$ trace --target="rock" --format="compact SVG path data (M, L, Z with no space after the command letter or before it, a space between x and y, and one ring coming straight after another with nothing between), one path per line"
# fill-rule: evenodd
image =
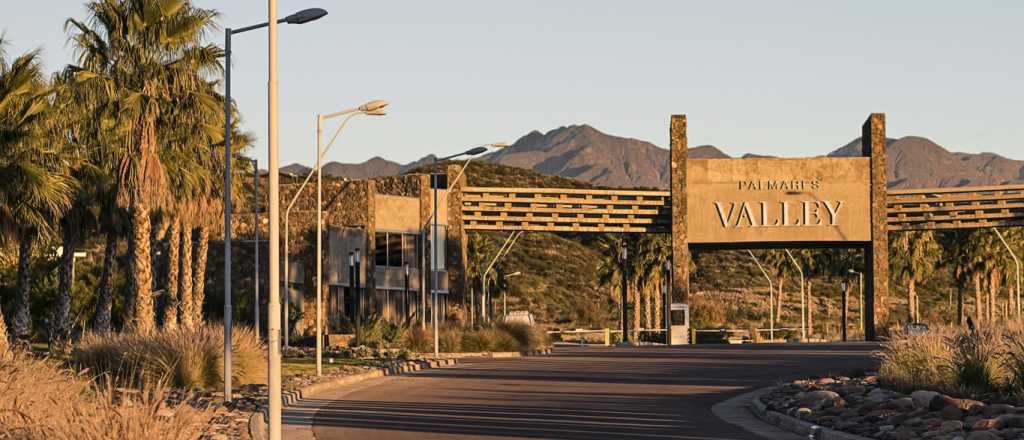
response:
M891 399L890 393L880 388L876 388L868 392L865 400L866 402L881 403L886 402Z
M964 426L962 421L956 420L950 420L942 423L938 429L939 431L947 433L952 432L963 431Z
M911 397L915 405L920 408L926 408L932 411L939 410L946 405L945 398L942 394L933 391L921 390L911 392Z
M891 401L895 409L902 411L908 412L915 409L915 401L910 397L903 397Z
M838 382L834 379L829 377L825 377L817 380L817 385L822 386L829 385L837 383Z
M1001 437L997 434L993 432L987 431L975 431L968 434L965 440L1001 440Z
M837 387L834 391L838 392L841 396L847 397L851 395L860 394L864 394L866 390L864 386L853 384L848 384Z
M978 421L971 425L971 431L995 430L1000 430L1003 426L1002 422L996 419L983 419Z
M810 415L813 411L809 408L805 407L800 407L796 412L797 417L803 418Z
M964 412L958 407L954 405L948 405L940 410L939 414L942 419L947 420L960 420L963 418Z
M909 419L910 419L909 415L905 413L900 413L889 417L885 420L887 424L896 425L901 425Z
M1015 409L1012 405L1002 404L993 404L982 407L982 415L990 418L1011 412Z
M1024 428L1024 415L1020 414L1004 414L995 418L1005 427L1016 428Z
M846 403L838 393L831 391L819 390L806 393L799 399L801 404L816 410L835 407L836 408L842 408L846 406Z

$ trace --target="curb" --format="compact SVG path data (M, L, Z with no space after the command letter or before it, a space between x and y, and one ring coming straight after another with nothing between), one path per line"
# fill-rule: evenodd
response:
M478 352L456 353L441 353L442 359L482 358L510 358L534 356L548 355L552 353L552 348L544 348L546 349L529 350L525 351L493 352Z
M765 404L760 400L760 396L770 391L773 387L769 387L762 390L751 398L751 403L749 407L752 413L760 419L766 422L795 433L806 436L809 438L821 440L872 440L870 438L835 430L810 423L775 411L769 410Z
M437 359L435 360L424 360L408 361L401 364L385 368L378 368L368 372L341 377L331 380L308 385L297 389L282 392L282 403L285 407L293 405L302 399L330 388L358 383L370 379L422 370L452 366L457 363L457 359ZM268 407L262 406L253 413L249 420L249 434L253 440L264 440L268 438L266 430Z

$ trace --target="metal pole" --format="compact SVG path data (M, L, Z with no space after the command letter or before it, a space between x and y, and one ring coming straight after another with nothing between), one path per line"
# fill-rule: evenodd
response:
M771 343L775 341L774 334L774 290L773 283L770 276L750 249L747 251L764 276L769 284L769 308L770 332L769 334Z
M847 315L848 283L844 280L841 285L841 303L842 307L841 312L841 340L846 343L847 339Z
M285 349L289 348L289 329L290 281L290 265L289 261L290 251L290 243L289 220L288 211L286 211L284 221L284 277L282 285L283 289L283 345Z
M231 213L232 209L231 200L231 164L232 160L231 141L231 113L230 78L231 36L232 32L229 27L225 33L225 98L224 102L225 120L225 128L224 149L225 153L224 176L224 193L223 197L224 213L224 319L223 375L224 389L224 402L232 401L231 338L232 317L231 286L232 282L231 265Z
M666 346L672 346L672 323L671 318L672 290L672 279L671 262L667 259L665 262L664 269L665 289L663 302L664 306L663 317L664 321L666 340Z
M269 51L268 74L268 112L269 200L269 257L270 265L268 319L268 434L269 440L281 440L281 412L282 408L281 389L281 356L279 342L280 332L279 275L279 269L275 262L279 261L279 199L278 116L277 110L278 98L277 51L277 0L268 0L268 21L269 25L268 40Z
M429 252L426 231L422 230L419 238L421 243L420 250L420 298L418 314L421 330L426 330L426 324L427 320L426 313L426 293L429 285L428 281L429 269L427 262L427 256ZM429 223L428 225L423 228L429 227Z
M433 216L433 224L431 250L431 275L433 288L432 295L432 311L431 309L434 345L434 352L435 358L439 356L439 345L438 306L437 290L438 290L437 270L438 266L437 261L437 253L436 249L438 241L438 204L437 179L439 175L436 171L438 160L435 156L434 163L434 173L432 176L434 181L432 182L434 199Z
M316 376L322 376L322 311L321 307L322 299L322 227L322 188L321 155L322 117L317 115L316 127L317 133L316 165L317 169L317 205L316 209L317 217L316 244L316 319Z
M790 251L787 248L785 251L793 264L797 269L800 276L800 285L801 307L801 333L802 337L801 342L806 342L807 334L806 308L805 287L805 281L803 271L801 267L795 259Z
M260 257L259 252L260 248L259 237L259 204L260 200L259 193L259 181L258 160L253 159L254 173L254 198L255 198L253 211L254 215L254 231L255 237L254 252L255 256L254 269L255 274L254 279L254 329L258 340L260 332L260 307L259 292L260 272L259 265Z
M1021 312L1020 295L1021 271L1021 267L1019 259L997 228L991 228L996 234L1015 262L1016 270L1016 313L1019 318Z

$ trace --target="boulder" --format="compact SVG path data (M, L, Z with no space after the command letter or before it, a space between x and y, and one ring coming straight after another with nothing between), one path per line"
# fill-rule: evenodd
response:
M1001 440L1001 436L1000 436L994 432L988 431L976 431L972 432L966 436L965 440Z
M915 401L910 397L903 397L892 400L891 403L895 409L902 411L908 412L915 409Z
M981 412L983 416L991 418L1000 415L1013 412L1016 409L1011 405L998 403L984 406Z
M947 420L960 420L964 417L964 412L958 407L954 405L947 405L940 410L939 414L942 419Z
M938 429L939 431L947 433L952 432L963 431L964 427L963 423L958 420L950 420L942 423Z
M832 391L820 390L804 393L800 398L800 403L812 409L817 410L828 408L842 408L846 406L846 403L838 393Z
M1024 428L1024 414L1003 414L996 417L996 420L1000 422L1004 427L1015 428Z
M1003 423L996 419L981 419L971 425L971 431L998 430L1003 427Z
M942 394L932 391L922 390L918 390L911 393L911 397L915 405L920 408L926 408L931 411L939 410L946 405L945 398Z

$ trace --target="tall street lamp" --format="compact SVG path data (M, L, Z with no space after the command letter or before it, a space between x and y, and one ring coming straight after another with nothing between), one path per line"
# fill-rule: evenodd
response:
M385 100L373 100L355 108L348 109L325 115L318 114L316 124L317 131L316 160L317 192L316 210L317 215L316 250L316 371L317 376L322 376L322 290L323 286L322 277L322 179L321 161L326 152L333 144L344 127L351 118L360 114L378 116L386 114L381 110L389 104ZM323 121L344 116L346 117L339 126L326 147L321 148L322 127ZM294 196L298 197L299 193Z
M235 29L229 28L225 29L225 64L224 68L225 90L224 110L225 114L225 135L224 139L225 153L224 178L224 295L224 401L232 401L231 368L231 326L232 322L231 295L231 173L232 153L231 144L231 53L231 35L266 27L270 27L270 91L276 95L276 31L278 23L302 24L319 19L327 14L326 10L318 8L305 9L281 19L276 19L276 0L269 0L268 22ZM271 112L270 119L270 155L276 156L276 140L272 138L276 133L276 96L272 96L268 103ZM271 157L272 186L276 184L276 157Z
M507 316L507 300L506 295L507 287L506 285L506 289L503 289L502 294L502 311L503 321ZM503 278L506 280L513 277L521 276L523 272L519 271L509 274L505 275Z
M260 273L259 264L260 260L259 249L259 230L260 226L259 205L260 198L259 193L259 171L257 159L240 156L241 159L246 160L252 163L253 171L253 185L254 191L253 195L254 239L254 304L253 326L258 340L260 332L259 287Z
M621 309L622 331L622 340L623 344L629 344L628 307L628 280L627 269L628 251L624 242L620 246L618 259L620 264L621 278L621 285L622 305Z
M514 231L509 236L498 251L486 269L481 277L482 289L481 294L481 321L486 322L490 321L491 311L491 302L488 287L488 283L489 273L493 271L497 262L503 258L509 252L523 232L521 231Z
M434 157L434 171L431 175L431 186L433 190L433 227L431 233L432 238L430 248L432 253L431 259L432 300L431 317L433 324L434 353L435 357L439 356L438 299L438 278L436 273L438 269L438 253L437 248L438 238L438 178L437 165L441 162L464 156L476 156L487 151L487 147L503 147L509 145L505 143L492 143L476 147L460 153L441 158ZM456 177L456 183L466 168L467 162ZM453 187L454 182L449 182L449 189Z
M373 100L356 108L347 110L329 115L327 117L347 116L335 131L329 144L321 149L320 143L321 127L321 116L318 114L317 131L316 169L311 169L289 203L285 211L284 220L285 239L284 272L285 297L284 347L289 347L289 338L290 296L289 292L290 278L290 272L289 261L290 257L289 244L290 239L289 220L291 211L305 187L316 173L317 177L318 191L317 203L318 231L320 231L320 203L321 199L320 186L320 164L323 157L328 151L349 121L353 117L361 114L377 116L381 116L385 114L380 110L388 105L387 101L379 100ZM317 281L320 277L320 259L319 254L320 240L318 237L318 253L317 264L318 270ZM320 284L318 280L317 282L318 293ZM317 300L318 308L321 302Z
M269 231L268 243L269 251L269 261L276 262L269 265L268 337L268 440L281 440L281 374L280 339L279 269L276 263L279 259L279 187L278 122L277 25L277 0L268 0L268 150L269 192L268 203ZM285 18L284 22L301 24L326 16L326 11L319 9L309 9ZM225 398L230 392L228 368L225 368ZM225 351L229 354L230 338L225 338ZM226 331L231 328L226 315L225 323ZM225 301L225 308L230 311L230 301ZM230 363L225 355L225 366L229 367Z

